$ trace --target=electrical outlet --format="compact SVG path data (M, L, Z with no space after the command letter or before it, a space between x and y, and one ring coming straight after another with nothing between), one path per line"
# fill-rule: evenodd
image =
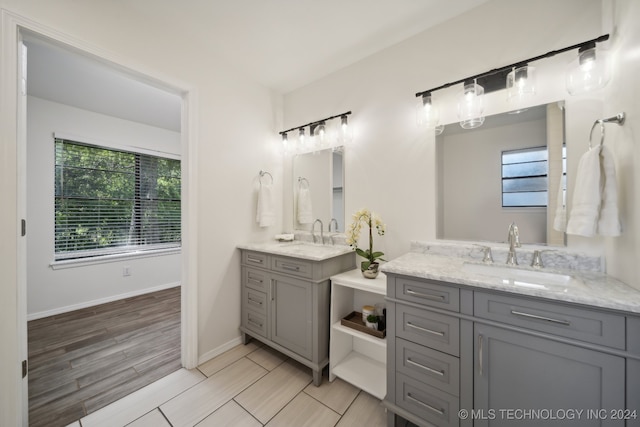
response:
M123 267L123 277L131 276L131 267L127 266Z

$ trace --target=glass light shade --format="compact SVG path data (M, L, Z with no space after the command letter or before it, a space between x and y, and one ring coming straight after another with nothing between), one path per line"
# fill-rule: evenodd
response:
M572 95L582 94L602 88L609 82L611 76L608 52L600 50L596 51L595 46L587 49L580 49L579 56L569 63L566 74L566 85L568 93Z
M529 100L536 92L535 67L526 65L518 68L513 68L511 72L507 75L506 83L507 93L507 101L518 106L519 106Z
M418 99L416 106L416 114L417 124L420 126L424 126L430 129L435 128L438 126L440 118L439 109L432 102L432 96L426 94Z
M343 144L349 142L353 139L353 131L351 126L349 126L347 116L342 116L339 131L338 141Z
M458 119L459 117L461 127L465 129L470 129L481 126L484 122L484 118L483 114L484 108L484 88L473 81L473 83L465 84L463 91L458 103Z
M300 147L304 147L306 142L306 139L305 132L304 128L300 128L299 130L298 143Z

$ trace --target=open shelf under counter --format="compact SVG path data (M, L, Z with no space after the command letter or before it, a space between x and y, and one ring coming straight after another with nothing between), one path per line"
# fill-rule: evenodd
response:
M356 386L377 398L382 400L386 394L386 364L354 351L350 353L333 368L333 374L345 381Z
M361 312L363 305L385 304L386 290L386 276L381 272L376 279L365 279L359 269L354 269L331 277L331 288L332 286L330 315L331 319L329 369L329 380L332 381L337 377L380 399L384 398L386 394L386 347L387 339L377 337L347 326L342 325L341 320L354 311Z
M347 334L369 342L382 347L382 348L386 348L386 338L379 338L365 333L349 327L343 325L339 322L335 322L332 327L332 330Z

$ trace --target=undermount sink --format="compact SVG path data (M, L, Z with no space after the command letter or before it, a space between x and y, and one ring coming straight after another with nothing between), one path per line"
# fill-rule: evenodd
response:
M486 264L464 263L462 270L468 273L483 275L499 279L505 284L534 289L560 291L565 291L573 287L578 286L582 283L573 276L561 273L523 269L514 267Z

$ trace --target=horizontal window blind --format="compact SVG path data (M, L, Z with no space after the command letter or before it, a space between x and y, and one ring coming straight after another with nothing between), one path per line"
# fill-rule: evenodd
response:
M166 158L131 152L119 151L62 139L55 139L55 259L60 260L179 247L181 242L181 188L180 161Z
M548 159L547 146L516 150L502 152L502 207L546 207L548 203Z

